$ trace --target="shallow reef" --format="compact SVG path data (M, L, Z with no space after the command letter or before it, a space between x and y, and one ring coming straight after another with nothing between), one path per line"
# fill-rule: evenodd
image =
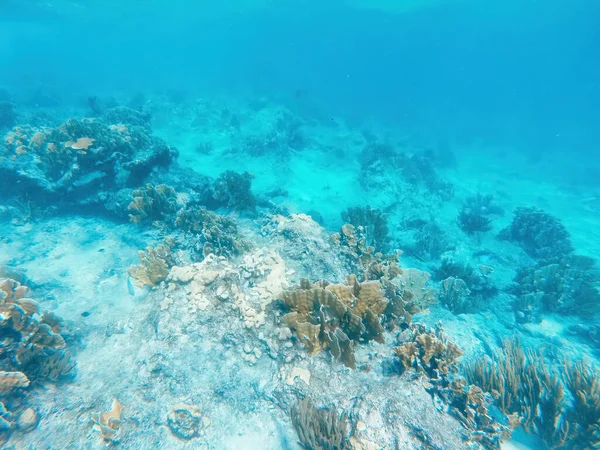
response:
M0 99L0 127L5 129L0 151L0 442L8 448L51 448L278 449L497 449L526 432L549 448L565 450L595 448L600 440L600 394L596 375L600 335L595 319L600 311L600 269L558 215L522 203L495 185L463 185L463 172L439 158L447 151L365 129L360 132L330 118L312 118L257 98L242 106L220 101L188 101L157 95L118 100L91 96L86 114L67 119Z

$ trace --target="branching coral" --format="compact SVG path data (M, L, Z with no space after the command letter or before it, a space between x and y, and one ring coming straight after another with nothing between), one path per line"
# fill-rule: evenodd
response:
M464 203L464 207L476 213L483 215L500 215L504 214L504 210L496 204L492 195L484 195L480 193L475 194L477 195L470 196L465 199Z
M565 383L573 399L572 407L567 414L569 437L573 444L573 448L598 448L600 444L600 379L598 375L598 368L580 360L566 365L564 374Z
M292 409L291 414L292 423L298 435L302 447L307 450L350 450L352 447L349 441L348 434L348 420L345 412L340 415L335 409L319 409L314 406L311 400L308 397L297 402Z
M499 424L488 412L488 408L492 402L491 396L483 392L481 388L468 384L466 380L458 375L457 360L464 352L446 336L440 323L434 329L428 328L422 324L413 324L399 335L399 346L394 349L402 371L410 371L426 377L425 385L432 396L439 398L446 406L449 413L456 417L469 432L469 438L473 441L478 442L486 448L498 449L502 439L510 435L508 428Z
M146 221L152 221L163 220L170 215L177 211L177 194L172 187L162 184L157 185L147 184L146 186L139 189L134 190L132 194L133 200L128 207L130 214L130 218L133 223L139 224Z
M365 244L373 247L379 251L386 251L388 246L389 237L388 232L387 216L377 209L369 206L359 207L349 208L342 213L342 217L343 221L356 227L360 227L364 230Z
M541 437L553 448L563 448L568 438L570 425L566 420L565 414L567 405L561 380L556 372L546 365L544 356L540 351L533 349L524 349L518 340L513 339L504 341L501 353L491 359L483 358L467 363L464 371L467 381L481 387L484 391L492 393L500 410L505 414L512 417L513 422L522 424L525 430Z
M460 228L468 235L475 235L492 230L492 223L489 218L479 212L468 207L463 207L458 216L457 221Z

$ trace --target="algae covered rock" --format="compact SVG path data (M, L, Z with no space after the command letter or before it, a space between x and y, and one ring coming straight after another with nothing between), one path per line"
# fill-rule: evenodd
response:
M209 424L209 420L201 414L199 406L180 403L173 406L168 416L168 425L173 434L178 437L186 440L201 436L204 434L204 428Z

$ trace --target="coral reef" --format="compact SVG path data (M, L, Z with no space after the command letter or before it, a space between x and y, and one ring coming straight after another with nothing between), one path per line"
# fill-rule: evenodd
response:
M538 322L543 312L558 312L562 314L575 315L589 318L600 312L600 292L596 286L600 279L594 267L595 261L590 258L575 255L566 257L559 263L522 268L517 272L511 292L518 297L513 304L519 322Z
M39 305L36 301L28 297L29 289L14 279L0 279L0 443L6 440L16 425L23 431L30 431L38 424L32 415L37 417L37 413L29 408L23 411L16 422L10 419L15 412L6 410L4 403L19 391L29 387L33 382L47 380L56 381L60 378L72 374L75 366L70 354L65 350L66 344L62 333L62 321L51 313L41 312Z
M555 370L547 365L545 355L538 349L522 347L518 339L505 340L500 354L467 363L465 367L465 377L472 383L493 394L500 410L514 422L522 425L525 430L542 438L550 448L570 449L577 448L595 448L600 439L600 390L596 374L598 369L583 361L570 361L563 357L559 358L560 370ZM564 394L568 390L572 401Z
M192 249L196 253L200 254L204 257L210 254L229 256L236 256L240 254L244 251L250 249L250 245L245 239L240 236L236 222L230 217L218 215L195 203L190 203L178 211L175 221L175 226L180 229L185 233L184 242L184 247Z
M407 251L411 254L424 261L427 261L439 259L442 253L450 249L450 243L446 234L437 223L431 221L418 224L416 232L412 241L408 247Z
M461 349L453 343L447 339L443 332L443 328L439 325L434 329L429 329L425 326L421 324L413 324L399 335L399 346L393 349L400 362L403 370L413 370L424 373L431 379L439 379L447 374L456 361L463 353Z
M275 116L273 123L269 123L266 129L259 133L255 133L247 135L243 138L242 147L251 157L259 157L267 155L272 156L281 161L288 161L293 151L301 151L307 146L307 139L302 129L303 124L302 120L287 111L282 111Z
M214 195L214 199L217 205L226 207L238 211L243 211L254 212L256 207L257 200L251 191L251 180L255 177L247 172L241 174L231 171L226 171L217 178L213 185Z
M361 153L360 161L361 165L359 180L363 187L369 189L380 189L385 187L390 180L386 175L400 175L406 183L414 188L424 187L433 194L444 200L450 199L453 195L453 187L447 182L440 180L435 169L432 154L426 151L406 152L398 151L392 144L376 141L371 141L366 144Z
M152 287L156 286L166 279L169 273L170 269L176 262L175 258L172 252L173 246L173 241L168 241L155 247L148 246L145 251L140 250L138 254L141 264L132 266L127 271L136 284L140 287L148 286Z
M342 247L333 242L330 235L315 221L310 217L304 214L294 214L287 216L280 214L266 215L262 223L260 234L266 240L279 248L279 252L286 260L286 264L301 277L312 279L321 279L325 277L336 282L344 280L349 272L353 272L346 265L356 263L356 255L341 256L340 252L351 252L346 246Z
M353 448L350 443L348 436L348 421L346 413L339 414L335 409L319 409L314 406L310 398L306 397L295 404L291 411L291 421L298 435L302 447L307 450L349 450Z
M515 210L515 214L511 225L500 232L499 238L518 243L533 258L545 265L559 262L573 251L570 235L562 223L556 218L540 209L534 208L520 207Z
M493 196L489 194L485 195L478 193L475 195L469 196L465 198L464 204L464 208L474 212L485 216L490 215L497 215L499 216L504 214L504 210L496 204Z
M401 274L402 271L399 266L399 257L401 253L397 251L395 254L384 255L383 253L376 251L374 247L366 245L366 239L363 227L355 227L349 223L341 227L340 232L332 234L331 238L335 246L345 261L348 271L357 274L360 280L378 280L384 277L391 279Z
M439 295L440 302L447 308L455 314L472 313L480 309L481 306L478 297L472 296L467 284L461 278L448 277L440 282Z
M162 184L157 185L147 184L146 186L135 190L132 193L133 199L128 206L130 213L130 218L133 223L139 224L146 221L156 221L163 220L168 216L176 212L178 206L177 201L178 197L175 191L172 187Z
M467 235L474 235L492 230L492 223L490 219L478 211L464 205L459 214L457 220L459 226Z
M446 307L456 314L469 313L474 313L486 308L490 298L497 294L498 290L490 280L490 276L494 270L491 266L480 265L477 270L467 264L461 263L450 258L443 258L441 263L434 273L435 279L440 281L440 300Z
M177 154L176 150L168 146L160 139L154 136L147 122L135 120L136 113L126 114L125 110L113 111L109 109L103 117L93 119L69 120L56 128L25 126L13 128L4 138L4 146L0 150L0 172L2 181L7 187L7 192L11 192L18 183L35 197L59 199L63 202L74 201L104 204L109 193L128 186L139 186L152 171L169 166Z
M389 232L387 220L387 216L377 209L369 206L363 207L355 207L346 209L341 215L345 223L353 225L355 227L360 227L364 230L365 244L383 252L387 250L389 238L388 233Z
M283 292L281 296L282 305L289 311L283 317L283 321L291 329L296 331L296 336L310 354L314 355L325 349L329 349L335 359L339 359L346 367L355 368L354 343L364 343L374 340L381 343L385 342L384 325L391 326L410 323L413 314L426 308L433 300L431 291L427 288L428 274L408 268L396 281L382 277L381 280L359 282L355 275L349 276L344 284L331 284L325 281L313 284L304 279L298 286Z
M458 374L457 360L464 353L459 347L447 338L440 323L434 328L429 328L422 324L411 324L408 328L401 332L398 337L399 346L394 349L397 358L402 372L408 371L418 376L423 375L427 378L424 384L430 394L441 402L440 409L445 410L458 419L465 429L469 431L467 439L480 444L485 448L494 449L499 449L501 441L510 436L510 430L493 419L487 409L492 403L492 396L485 393L477 386L470 384Z
M257 328L264 325L266 317L266 309L286 285L285 278L286 267L279 255L258 250L244 255L240 264L233 264L225 258L210 254L200 263L184 266L174 266L170 271L168 282L184 286L190 306L193 310L205 310L211 306L208 300L210 292L222 302L230 305L241 317L246 328ZM251 277L255 280L251 286L245 286L245 281ZM167 310L169 306L168 297L160 307Z

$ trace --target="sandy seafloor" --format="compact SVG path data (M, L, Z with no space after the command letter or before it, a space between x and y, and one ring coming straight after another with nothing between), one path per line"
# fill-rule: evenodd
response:
M373 343L357 348L357 360L370 365L370 371L351 371L325 354L309 357L299 343L281 341L274 356L270 333L279 333L268 310L264 326L246 329L239 308L211 291L206 293L206 305L192 308L185 299L185 282L151 290L128 287L127 267L137 262L137 251L157 241L155 233L132 224L75 215L0 223L0 264L24 270L42 307L66 319L77 366L76 376L67 382L38 385L28 394L28 403L40 413L38 428L28 433L13 432L6 448L64 449L105 448L101 438L92 429L91 414L108 410L114 397L124 405L123 422L119 430L117 448L300 449L287 412L298 392L311 394L355 415L366 428L355 431L364 448L464 448L459 421L437 410L420 384L386 372L386 363L392 356L392 346ZM270 101L258 111L243 101L223 99L154 107L154 132L179 149L179 163L212 177L226 170L249 171L254 175L253 190L257 195L283 187L289 196L276 199L292 213L320 214L322 226L305 218L299 221L299 240L292 242L260 234L260 219L240 218L243 232L258 245L242 264L207 260L198 273L268 266L277 276L269 280L254 270L252 287L265 282L272 291L292 284L303 275L328 276L318 267L330 257L329 265L337 268L335 259L327 254L327 233L337 231L342 224L340 213L350 206L365 205L388 209L390 232L395 248L410 244L410 237L399 227L406 216L434 216L453 242L452 257L474 264L485 263L495 266L494 283L499 287L509 285L520 262L528 258L518 246L496 239L497 231L508 225L517 206L536 206L561 219L569 230L577 253L592 256L600 254L600 189L575 185L555 172L553 162L534 163L508 155L520 153L481 142L455 145L456 165L438 168L439 177L454 184L454 198L440 203L423 194L422 198L406 198L391 184L382 193L365 192L358 182L364 128L406 148L426 148L431 142L413 142L407 130L394 130L375 124L351 126L342 117L314 119L297 114L306 143L301 151L291 150L287 156L268 154L252 158L242 151L245 136L265 134L282 114L297 115ZM442 319L447 334L465 350L464 359L518 331L523 342L559 347L567 354L595 359L591 349L564 331L581 319L546 315L541 323L517 327L505 293L498 295L484 312L456 316L438 304L417 320L432 325ZM506 213L494 219L494 228L478 240L464 234L455 222L463 197L479 192L492 194ZM178 403L197 405L203 418L201 435L190 440L178 439L168 427L168 412ZM312 261L290 257L290 247L309 240L317 258L314 270L306 270ZM537 448L534 438L517 433L504 448ZM402 266L428 270L437 263L403 256ZM240 124L236 131L223 125L223 108L235 112ZM497 255L497 259L481 261L471 255L482 247ZM424 447L415 438L415 429L426 429L431 447ZM289 375L299 368L310 372L310 383Z

